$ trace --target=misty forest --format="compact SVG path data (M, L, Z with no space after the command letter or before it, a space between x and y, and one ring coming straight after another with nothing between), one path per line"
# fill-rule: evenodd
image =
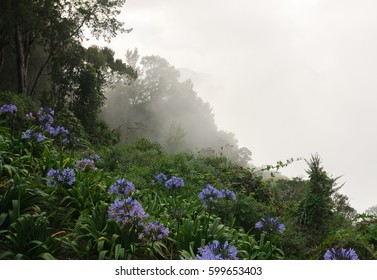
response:
M0 259L98 259L105 260L128 259L132 260L149 259L243 259L247 260L286 259L321 260L350 259L377 259L377 205L360 214L350 205L348 196L342 194L340 178L329 176L318 153L306 159L286 159L260 167L253 165L251 150L240 146L234 134L217 127L211 105L201 99L195 91L193 81L181 78L180 70L158 55L143 55L133 46L125 46L123 59L116 58L112 48L93 45L86 48L83 43L88 36L109 42L118 34L134 32L117 19L125 0L100 1L62 0L45 1L35 0L1 0L0 5ZM279 173L288 165L298 160L306 161L307 178L289 178Z

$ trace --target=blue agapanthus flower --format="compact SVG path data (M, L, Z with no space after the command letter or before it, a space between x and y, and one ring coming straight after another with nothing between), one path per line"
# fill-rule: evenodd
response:
M56 137L61 136L66 137L69 133L68 129L67 129L62 126L57 126L55 127L51 127L49 131L49 134L50 132L51 136Z
M42 128L42 129L50 135L53 136L55 135L55 129L51 124L47 123L46 125L40 127Z
M173 176L173 177L165 182L165 186L169 189L172 189L174 187L178 188L179 187L183 187L184 185L184 180L182 178L175 176Z
M68 129L67 129L62 126L58 126L54 127L49 123L46 123L42 128L52 137L56 140L59 139L63 142L61 143L65 143L69 141L68 139L69 133Z
M232 201L236 200L236 195L233 191L226 189L224 191L224 189L220 191L221 198L223 198L229 200L234 200Z
M56 187L54 188L58 188L58 186L62 186L65 184L72 186L75 182L76 181L74 169L68 168L66 168L62 170L58 169L50 169L47 174L47 177L51 178L47 181L47 185L50 185Z
M198 248L198 254L197 254L195 259L198 260L238 260L237 255L238 251L236 247L234 245L230 246L229 245L228 241L227 240L224 244L220 244L220 242L216 240L202 248Z
M36 140L37 142L41 142L47 138L42 134L39 132L32 130L28 129L30 130L26 130L21 137L21 139L25 139Z
M324 260L357 260L359 259L354 249L350 248L351 249L347 249L343 248L339 250L335 250L333 247L331 250L327 250L325 254L324 255Z
M37 114L39 122L41 123L40 127L43 129L47 129L46 128L51 126L54 120L53 116L55 111L48 107L41 107Z
M100 156L99 155L94 153L94 152L90 150L91 151L87 151L82 154L83 158L85 158L93 160L95 162L99 160L100 158ZM79 137L78 139L78 143L80 141Z
M161 184L167 180L167 176L163 173L158 173L158 174L153 177L156 179L156 180L158 184Z
M76 162L75 167L77 170L84 171L94 170L96 169L94 161L90 159L85 159L87 158L80 160L79 160Z
M145 211L141 204L136 200L129 197L123 200L115 199L114 202L110 206L108 212L109 218L124 225L136 225L141 226L142 224L149 216Z
M97 154L90 154L89 157L89 159L92 159L94 161L98 161L100 158L101 157Z
M205 209L212 209L216 203L217 203L219 198L222 198L222 193L217 189L211 185L209 184L207 184L205 188L200 192L198 196L202 203Z
M15 105L11 104L5 104L0 107L0 112L3 113L13 114L17 112L17 107Z
M162 240L167 238L169 234L169 229L165 227L164 226L163 224L159 224L158 221L154 221L156 222L149 222L146 226L145 224L143 232L139 235L139 239L143 241L148 240L152 241Z
M255 227L262 230L262 233L270 233L268 234L274 233L278 233L282 234L285 230L285 228L284 224L279 222L278 218L274 218L268 217L266 218L262 218L261 221L260 221L255 224Z
M132 182L122 178L123 179L118 179L114 184L110 186L109 193L111 194L124 195L126 196L135 191L135 188Z

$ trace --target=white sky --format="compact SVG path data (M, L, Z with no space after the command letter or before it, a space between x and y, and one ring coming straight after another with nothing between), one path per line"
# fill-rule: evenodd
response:
M377 97L377 1L371 0L237 0L231 1L209 0L128 0L120 19L134 29L131 33L114 38L109 46L116 51L117 56L124 58L125 50L137 47L142 56L154 54L165 58L177 68L184 67L207 75L207 84L196 86L198 94L212 105L218 127L227 131L234 132L241 146L247 146L252 152L254 165L272 164L293 157L309 158L311 154L318 152L327 171L335 177L344 175L339 181L346 183L341 192L349 196L353 207L360 211L377 204L377 190L374 176L377 172ZM290 176L305 176L306 163L298 162L283 170L283 174Z

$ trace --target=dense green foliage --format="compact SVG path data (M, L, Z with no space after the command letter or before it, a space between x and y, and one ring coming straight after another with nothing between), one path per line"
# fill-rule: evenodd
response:
M372 216L362 215L351 217L338 210L346 207L335 207L334 180L327 175L320 163L318 155L307 161L309 179L264 180L260 171L242 167L219 155L210 157L191 153L167 154L158 143L141 138L129 144L110 147L100 146L96 152L102 157L94 163L84 166L79 164L85 158L93 158L95 154L89 141L75 143L61 142L37 128L33 122L20 122L15 126L10 126L13 114L1 112L0 160L0 259L169 259L196 258L199 248L216 240L222 243L228 242L237 248L237 259L321 259L328 248L354 248L360 259L376 259L377 224ZM114 207L115 200L122 198L112 189L123 177L136 188L126 195L138 202L143 209L145 217L131 222L117 221L110 213ZM219 198L209 206L202 203L200 196L208 183L217 189L233 191L237 199ZM286 230L276 231L264 231L258 228L258 223L267 217L278 218ZM170 231L166 237L155 240L145 232L145 227L154 221ZM184 180L184 186L168 188L167 181L158 182L156 175L163 172L167 179L176 176ZM59 181L50 170L69 170L74 173L75 181ZM46 138L40 140L25 137L25 130L31 127L45 134ZM317 203L322 208L309 208L310 203ZM61 122L56 112L53 124ZM317 211L315 215L302 214L311 211Z

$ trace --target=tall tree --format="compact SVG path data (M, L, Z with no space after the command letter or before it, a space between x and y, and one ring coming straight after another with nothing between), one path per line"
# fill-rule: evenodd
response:
M114 58L114 51L106 47L102 48L96 46L92 46L86 49L79 44L73 44L60 50L59 54L52 62L52 69L51 71L54 88L54 98L53 102L59 107L67 107L73 111L78 119L80 119L89 134L96 125L97 117L105 99L104 92L105 88L111 87L115 83L124 79L135 79L137 75L133 68L125 64L122 60Z
M2 0L0 6L0 52L5 48L1 47L5 44L9 44L15 53L16 57L18 84L18 91L23 94L33 96L38 82L41 75L51 61L57 54L59 49L73 42L80 42L84 37L84 30L89 29L92 35L97 38L102 37L109 40L119 32L130 31L124 29L122 23L117 20L117 16L120 12L119 8L125 3L125 0L109 0L105 1L101 0L86 1L76 0L53 0L49 1L41 0ZM28 69L30 54L36 44L42 45L48 55L45 60L41 65L36 77L33 81L28 81Z
M317 154L311 157L310 161L307 161L309 169L305 171L309 174L309 180L306 187L306 193L303 199L299 203L298 208L296 213L298 218L299 223L316 232L321 233L325 233L327 229L327 224L333 212L334 204L332 196L339 188L335 188L336 179L329 177L321 164L320 156Z

